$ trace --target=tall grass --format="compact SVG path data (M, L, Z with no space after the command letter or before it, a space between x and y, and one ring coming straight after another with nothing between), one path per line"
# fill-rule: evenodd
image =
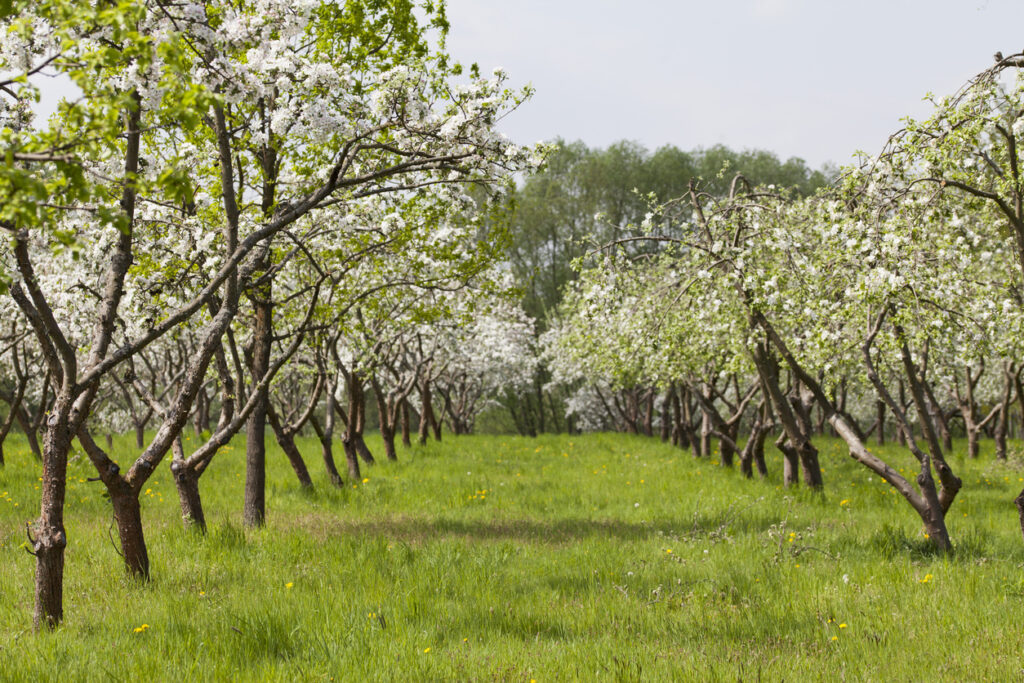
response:
M142 498L154 580L142 585L124 576L108 505L84 455L73 459L69 481L65 624L53 635L31 632L33 560L23 549L25 523L38 515L38 466L23 446L7 445L8 464L0 473L0 679L7 680L661 680L1009 680L1023 677L1024 547L1012 501L1024 478L1018 463L950 458L965 485L948 518L957 552L952 558L933 555L909 506L885 484L850 460L838 441L820 441L826 484L824 496L781 487L778 457L769 481L752 481L655 440L617 435L445 438L445 442L398 452L401 460L364 469L364 480L333 490L321 476L313 493L301 492L282 453L269 452L267 528L252 532L240 528L244 445L238 440L217 457L201 483L210 529L205 537L183 530L172 480L164 465ZM316 443L300 443L312 469L318 470ZM125 463L135 450L126 436L114 448Z

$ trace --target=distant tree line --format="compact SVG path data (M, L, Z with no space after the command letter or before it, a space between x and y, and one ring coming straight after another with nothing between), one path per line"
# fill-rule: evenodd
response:
M835 174L835 168L812 169L801 159L792 157L784 161L768 150L735 151L722 145L685 151L668 144L652 152L638 143L624 140L603 148L590 148L582 142L559 141L542 171L531 175L510 195L505 216L511 231L510 267L521 290L523 310L537 321L537 336L546 332L557 313L566 285L579 276L572 263L599 245L640 235L645 218L656 203L684 195L693 181L709 196L727 196L732 178L739 173L756 185L771 185L805 197L828 184ZM566 396L558 389L546 389L551 375L543 362L538 365L533 384L527 391L507 392L502 401L508 420L491 423L495 429L512 428L522 434L576 429L572 416L566 417Z

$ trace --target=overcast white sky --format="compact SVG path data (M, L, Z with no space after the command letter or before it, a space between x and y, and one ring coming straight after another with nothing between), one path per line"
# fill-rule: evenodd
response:
M652 149L667 143L686 149L722 143L737 149L764 147L784 158L797 155L816 168L827 161L846 163L857 149L875 153L905 115L926 116L931 106L921 101L926 93L947 94L990 64L997 49L1007 55L1024 49L1024 0L520 0L448 0L449 52L462 63L478 62L485 71L501 65L516 84L533 83L537 95L502 124L502 131L521 144L559 136L600 147L621 139L633 139Z

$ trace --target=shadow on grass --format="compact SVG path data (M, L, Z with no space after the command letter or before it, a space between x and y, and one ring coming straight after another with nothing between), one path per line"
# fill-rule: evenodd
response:
M909 533L901 527L886 524L871 536L867 545L876 550L889 559L907 556L915 560L933 559L943 557L943 553L926 539ZM992 555L995 550L991 533L985 530L973 529L952 537L953 549L949 559L965 561L975 561Z
M333 536L377 536L413 543L448 538L464 538L476 541L513 541L561 545L592 538L606 538L629 541L659 537L697 539L728 535L764 533L777 520L736 518L728 513L680 520L659 520L652 522L631 522L609 519L570 518L550 520L522 519L464 520L402 516L364 520L341 520L322 517L301 517L296 523L314 535Z

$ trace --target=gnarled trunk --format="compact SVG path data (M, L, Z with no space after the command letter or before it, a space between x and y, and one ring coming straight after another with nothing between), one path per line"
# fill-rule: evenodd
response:
M33 529L32 550L36 559L34 624L36 631L43 628L54 629L63 619L63 578L64 556L67 540L63 519L66 489L67 461L71 440L68 417L71 402L70 397L62 396L55 401L44 437L40 516Z
M145 580L149 580L149 562L141 518L141 510L138 492L132 489L125 481L110 491L115 523L118 531L122 554L126 569L130 575Z
M177 489L182 517L186 528L193 528L203 533L207 530L205 516L199 491L199 474L179 461L174 461L171 465L171 470Z
M289 461L303 489L313 489L313 483L303 458L296 445L293 433L285 429L273 407L268 405L267 417L275 434L276 439Z

